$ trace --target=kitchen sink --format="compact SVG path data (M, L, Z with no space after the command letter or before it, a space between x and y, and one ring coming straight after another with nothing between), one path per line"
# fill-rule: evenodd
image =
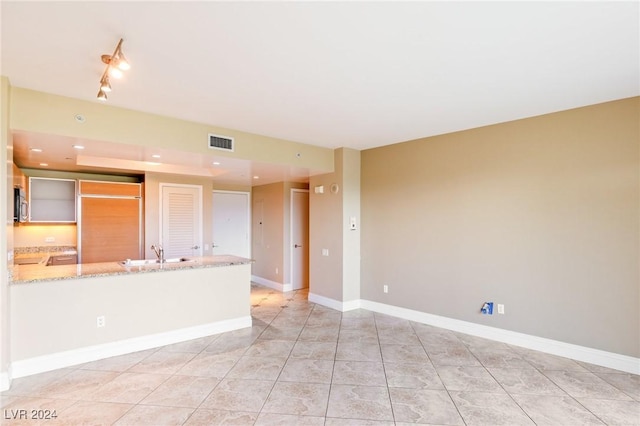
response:
M136 260L128 259L119 263L125 266L141 266L161 264L158 259L140 259ZM165 259L164 262L166 264L170 264L190 262L194 260L182 257L181 257L179 258L175 258Z

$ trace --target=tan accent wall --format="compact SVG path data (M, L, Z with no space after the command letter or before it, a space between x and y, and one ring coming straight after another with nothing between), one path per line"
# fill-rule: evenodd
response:
M373 301L636 357L640 356L640 98L636 97L532 118L362 151L362 298ZM479 311L485 300L505 304L505 315L482 316ZM389 285L389 294L382 293L384 284Z
M10 318L8 282L9 278L8 273L9 255L13 253L13 146L9 130L10 105L10 86L7 77L0 77L0 177L4 182L0 183L0 197L5 207L0 210L0 220L4 225L0 226L0 347L0 389L9 383L3 383L3 378L8 380L9 366L11 361L10 356Z
M217 150L216 155L309 169L313 173L328 171L333 169L333 157L330 149L224 128L120 108L108 105L74 99L26 89L13 87L11 101L11 129L91 139L131 145L148 146L205 154L211 154L211 150L207 147L208 134L212 133L235 137L235 152L229 153ZM79 124L74 119L75 115L80 113L86 117L86 122Z

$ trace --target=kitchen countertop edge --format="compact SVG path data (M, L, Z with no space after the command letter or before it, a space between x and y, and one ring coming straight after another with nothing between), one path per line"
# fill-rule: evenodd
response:
M212 256L190 257L188 262L157 264L138 266L128 266L118 262L110 262L51 266L37 265L15 265L11 267L10 284L15 285L35 283L49 281L55 281L124 275L173 271L182 270L220 267L250 264L254 262L250 259L228 255L214 255Z

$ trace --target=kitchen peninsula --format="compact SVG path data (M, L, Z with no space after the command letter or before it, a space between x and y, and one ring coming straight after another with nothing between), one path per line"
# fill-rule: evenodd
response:
M222 332L251 326L250 297L251 260L234 256L204 256L162 264L154 263L141 265L112 262L52 266L36 265L17 265L12 267L10 291L11 323L11 349L13 377L20 377L63 367L179 342Z

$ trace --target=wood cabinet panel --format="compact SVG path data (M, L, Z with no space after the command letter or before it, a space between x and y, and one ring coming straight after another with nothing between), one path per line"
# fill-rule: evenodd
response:
M82 195L96 195L119 196L141 197L141 184L137 183L104 182L98 181L80 181L79 193Z
M133 198L124 199L81 197L81 206L80 252L82 263L120 261L128 258L137 259L141 257L140 216L141 200Z

